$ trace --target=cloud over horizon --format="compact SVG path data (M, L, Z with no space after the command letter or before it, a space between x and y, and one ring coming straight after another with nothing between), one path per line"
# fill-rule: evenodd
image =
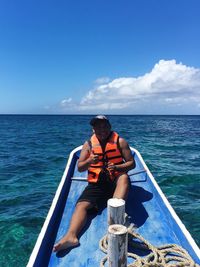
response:
M160 60L152 69L150 72L138 77L121 77L110 81L108 77L104 78L100 78L96 80L96 87L88 92L81 100L80 103L76 103L70 98L62 100L60 106L64 112L85 113L111 113L145 114L174 113L175 111L183 113L185 108L191 112L200 112L200 69L187 66L174 60Z

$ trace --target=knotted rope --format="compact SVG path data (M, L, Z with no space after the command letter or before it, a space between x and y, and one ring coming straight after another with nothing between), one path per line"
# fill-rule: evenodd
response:
M133 258L134 262L128 265L127 267L139 267L143 266L148 267L200 267L200 265L195 263L191 257L186 250L179 246L175 244L167 244L162 246L156 247L151 244L140 235L134 231L128 229L128 240L130 246L144 250L149 251L149 253L147 256L141 257L136 254L128 252L127 256ZM103 252L107 254L108 242L107 234L100 240L99 244L100 248ZM102 259L100 263L100 267L104 267L107 260L107 256Z

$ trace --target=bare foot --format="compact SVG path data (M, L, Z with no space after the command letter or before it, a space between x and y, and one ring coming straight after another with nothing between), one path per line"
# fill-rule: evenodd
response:
M64 236L59 242L55 244L53 248L53 252L58 252L58 251L70 248L77 247L75 246L79 245L79 242L77 238L69 238L67 235L66 237Z

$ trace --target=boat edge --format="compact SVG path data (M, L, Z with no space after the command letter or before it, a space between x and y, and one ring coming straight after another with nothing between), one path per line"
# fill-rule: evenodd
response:
M72 160L74 155L77 151L81 150L82 146L83 145L81 145L72 150L69 155L65 169L60 182L57 189L54 197L52 201L51 206L46 217L34 247L32 252L29 258L28 265L27 263L26 267L32 267L34 264L35 260L37 256L44 237L50 220L52 216L58 200L62 189L70 166Z
M138 150L132 147L130 147L137 155L143 165L145 170L146 170L148 175L156 189L158 193L162 199L172 216L180 228L191 246L199 259L200 259L200 250L190 233L185 226L181 220L178 216L168 200L164 194L156 181L154 177L147 166L140 153Z

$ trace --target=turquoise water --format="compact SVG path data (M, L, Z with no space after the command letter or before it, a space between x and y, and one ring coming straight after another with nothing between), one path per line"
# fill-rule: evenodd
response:
M56 189L64 171L68 156L71 150L80 145L89 138L91 131L88 121L92 116L66 116L0 115L0 231L1 235L0 250L0 266L9 267L19 267L26 266L27 262L51 204ZM111 122L114 129L129 142L129 144L139 150L152 173L175 210L199 246L200 244L200 146L200 116L109 116Z

